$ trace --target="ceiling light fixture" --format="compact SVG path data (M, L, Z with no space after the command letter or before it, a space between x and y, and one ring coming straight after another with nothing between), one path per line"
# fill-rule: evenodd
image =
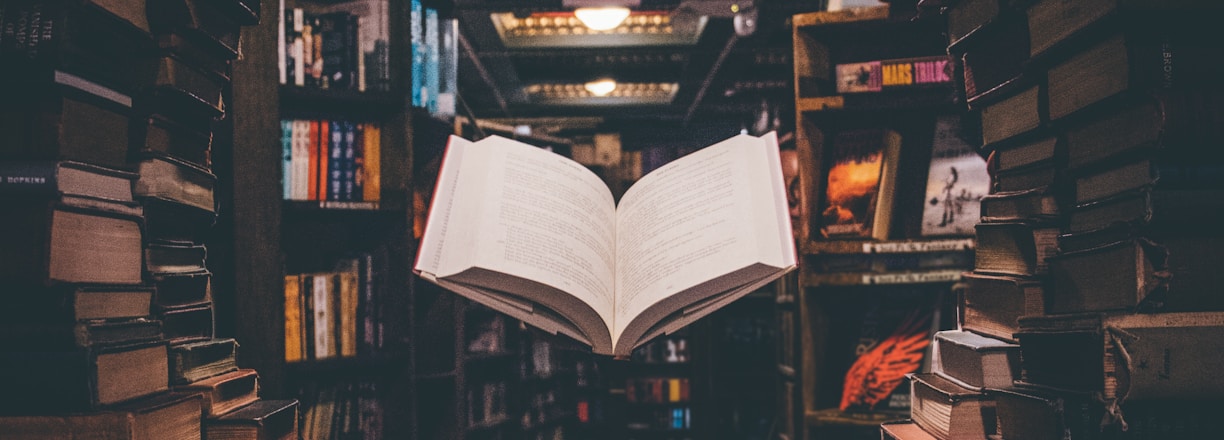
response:
M574 10L575 16L588 28L592 30L601 31L611 30L619 26L630 14L630 9L626 7L582 7Z
M600 79L602 80L591 81L584 84L584 88L593 95L601 97L606 96L616 89L617 83L611 79Z

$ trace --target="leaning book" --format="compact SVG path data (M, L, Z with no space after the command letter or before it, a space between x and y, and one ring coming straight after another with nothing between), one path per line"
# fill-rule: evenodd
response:
M656 336L674 331L795 269L796 259L776 137L772 132L761 137L739 135L672 161L638 180L618 202L600 178L574 160L516 141L494 136L475 142L451 136L443 161L415 267L422 278L547 331L568 336L591 347L593 352L627 359L632 350Z

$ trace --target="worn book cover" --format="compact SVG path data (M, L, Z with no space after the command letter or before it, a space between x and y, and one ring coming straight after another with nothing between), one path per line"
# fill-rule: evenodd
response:
M996 428L996 407L994 399L983 392L964 387L933 373L919 373L909 375L913 403L911 417L917 425L941 440L979 440L985 438L988 433L993 434Z
M172 392L159 394L99 410L67 413L20 415L7 414L0 417L0 431L7 438L57 440L94 439L123 440L197 440L202 438L201 394L191 392Z
M290 440L298 438L299 404L298 400L273 400L261 399L246 406L215 419L209 419L205 421L206 438L218 438L252 440Z
M1217 336L1224 330L1224 312L1187 312L1142 314L1092 313L1021 318L1018 338L1021 348L1022 384L1066 391L1096 393L1108 405L1153 399L1169 399L1187 401L1197 399L1217 399L1224 391L1224 376L1216 374L1217 366L1224 362L1224 341Z
M936 118L931 159L929 166L921 228L921 236L970 236L974 234L974 225L980 220L980 207L982 198L989 194L991 181L985 159L978 153L976 147L961 138L960 116L955 115L944 115Z
M95 410L103 407L159 393L169 389L167 345L165 341L117 346L104 346L67 350L51 350L44 348L31 351L0 351L0 375L5 386L5 397L0 403L0 409L6 414L35 414L50 411L74 411Z
M884 239L888 237L901 139L899 134L894 131L885 129L868 129L842 132L834 135L827 151L823 176L825 183L819 211L821 235L826 238L867 238Z
M966 330L946 330L935 333L933 341L931 372L964 387L980 391L986 388L1011 388L1014 380L1019 376L1019 346L1011 342L984 336Z

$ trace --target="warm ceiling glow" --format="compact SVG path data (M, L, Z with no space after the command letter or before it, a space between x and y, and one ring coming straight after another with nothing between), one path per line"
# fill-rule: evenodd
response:
M613 29L619 26L630 14L630 9L623 7L593 7L589 8L579 8L574 10L575 16L588 28L594 30L601 31Z
M587 91L596 96L606 96L614 90L617 85L615 81L610 79L603 79L601 80L593 81L585 83L584 87Z

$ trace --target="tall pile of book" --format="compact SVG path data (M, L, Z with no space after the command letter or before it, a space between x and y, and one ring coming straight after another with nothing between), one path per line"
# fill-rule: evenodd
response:
M0 58L6 66L0 108L0 199L7 206L0 248L0 283L12 301L3 311L0 354L0 387L7 390L0 406L0 430L6 438L73 438L84 435L124 438L198 439L215 431L217 439L229 433L264 431L296 435L297 401L259 401L257 372L236 367L237 342L216 336L204 242L215 218L210 155L213 123L224 114L223 92L229 85L230 62L237 57L241 26L259 22L259 3L246 0L207 2L193 0L106 2L86 0L17 0L0 4Z
M940 361L931 374L912 376L915 399L910 421L881 426L885 438L963 438L1138 439L1211 437L1211 416L1224 408L1224 378L1211 372L1224 362L1220 332L1224 329L1223 262L1224 166L1209 150L1224 143L1224 91L1217 82L1224 72L1224 41L1212 36L1210 18L1222 11L1220 3L1188 1L1161 2L1029 0L965 0L923 3L948 16L949 47L969 110L981 118L981 152L990 157L993 192L982 201L974 270L964 275L958 331L939 333L933 342Z

